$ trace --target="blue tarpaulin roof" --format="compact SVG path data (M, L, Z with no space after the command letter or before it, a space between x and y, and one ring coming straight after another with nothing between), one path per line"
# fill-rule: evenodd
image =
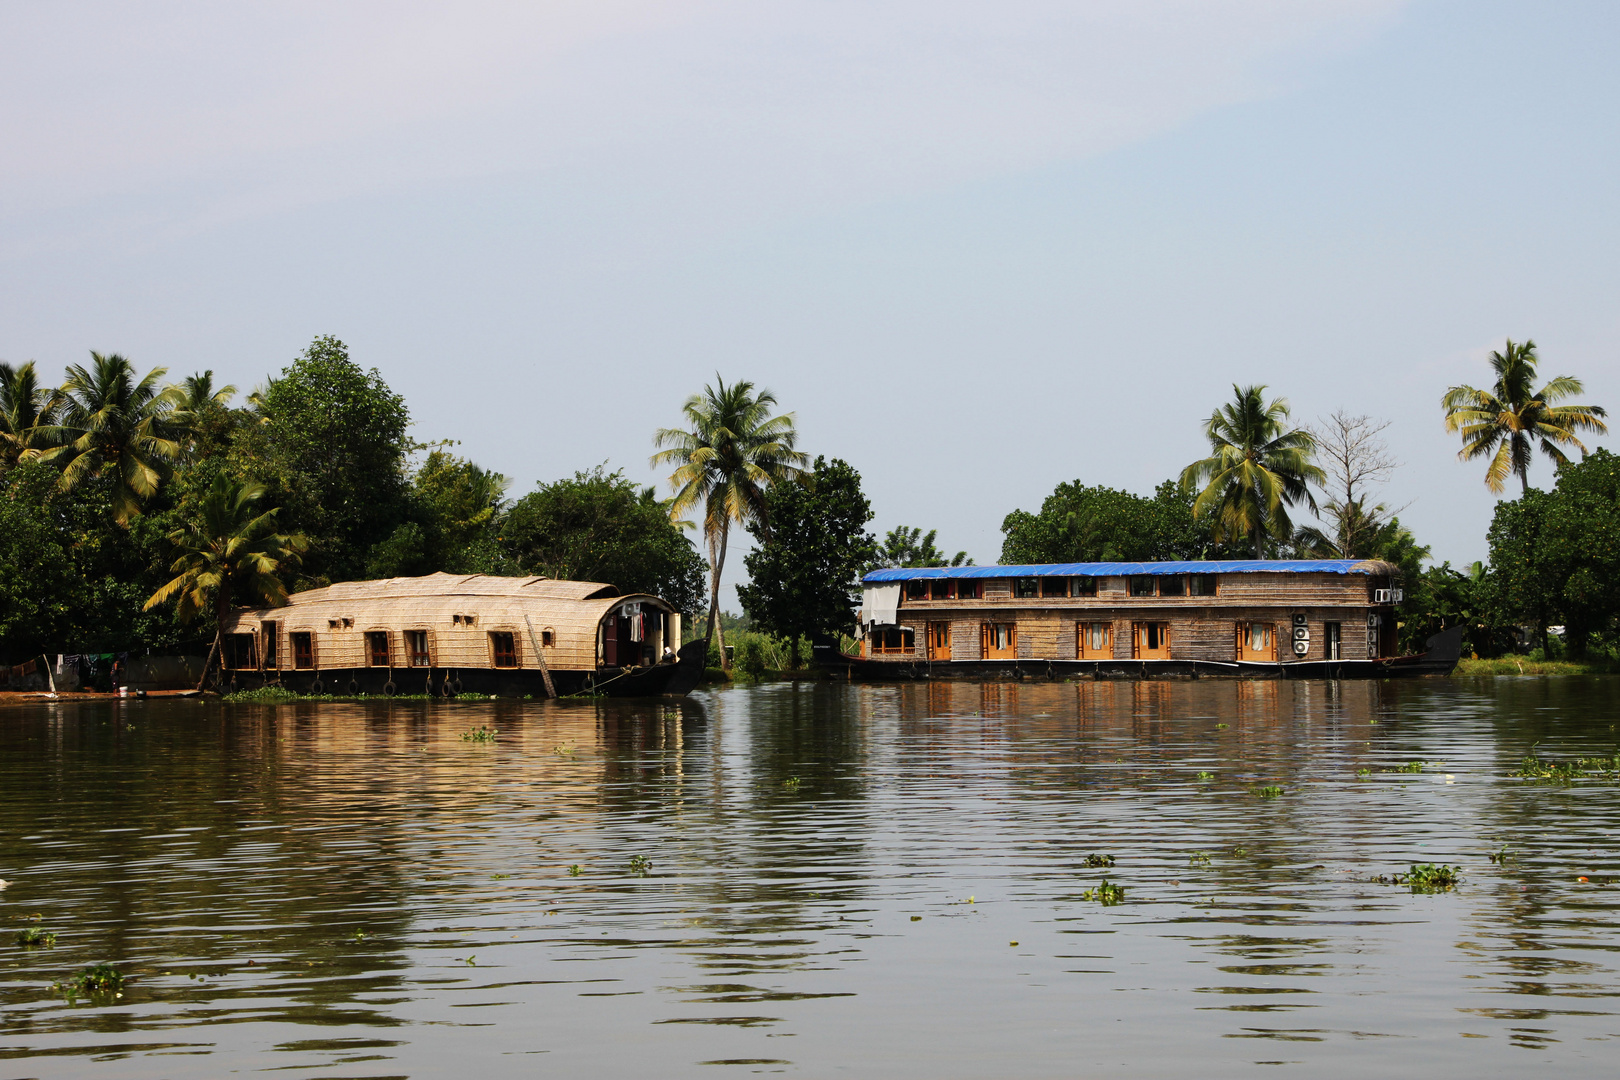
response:
M1357 560L1214 560L1210 561L1136 562L1093 562L1087 563L946 567L887 569L870 572L862 579L866 584L924 579L938 579L1085 576L1102 577L1115 576L1236 573L1294 573L1375 574L1387 572L1387 567L1380 562Z

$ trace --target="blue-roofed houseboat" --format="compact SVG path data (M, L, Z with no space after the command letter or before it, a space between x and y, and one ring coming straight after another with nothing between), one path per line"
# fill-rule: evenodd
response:
M817 660L852 677L871 678L1050 678L1259 677L1328 678L1448 674L1460 656L1461 630L1449 630L1431 639L1424 654L1397 656L1398 569L1389 563L1367 560L1233 560L1142 563L1088 563L877 570L866 575L859 627L860 655L823 650Z

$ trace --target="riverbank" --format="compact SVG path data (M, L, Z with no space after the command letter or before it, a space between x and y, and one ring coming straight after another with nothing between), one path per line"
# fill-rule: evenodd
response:
M1506 656L1490 659L1462 659L1452 674L1460 676L1523 675L1546 676L1612 674L1620 673L1620 664L1609 660L1581 661L1560 661L1538 660L1523 656Z

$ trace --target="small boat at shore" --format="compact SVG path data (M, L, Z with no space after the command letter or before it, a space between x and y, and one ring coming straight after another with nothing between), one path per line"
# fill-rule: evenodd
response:
M221 644L223 683L243 690L276 684L302 693L454 696L459 694L548 697L591 692L613 696L686 695L702 680L704 642L680 644L682 615L663 599L649 594L622 594L612 585L534 577L438 574L343 583L293 594L283 608L239 609L231 615Z
M854 680L966 679L1379 678L1450 674L1461 655L1462 628L1453 628L1430 638L1422 654L1397 655L1397 567L1376 560L1233 560L1142 563L1089 563L879 570L866 575L858 634L863 648L858 656L820 647L813 658L822 668Z

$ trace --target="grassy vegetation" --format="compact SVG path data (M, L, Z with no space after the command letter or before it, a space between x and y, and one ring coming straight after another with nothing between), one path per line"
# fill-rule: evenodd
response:
M1607 658L1593 658L1586 661L1556 660L1541 659L1523 655L1510 655L1491 659L1462 659L1453 672L1453 676L1532 675L1536 676L1610 674L1620 673L1620 662Z
M1540 781L1568 784L1583 778L1599 778L1613 780L1620 776L1620 752L1609 758L1597 757L1581 757L1562 762L1555 762L1539 758L1532 753L1523 759L1519 770L1512 775L1522 778Z

